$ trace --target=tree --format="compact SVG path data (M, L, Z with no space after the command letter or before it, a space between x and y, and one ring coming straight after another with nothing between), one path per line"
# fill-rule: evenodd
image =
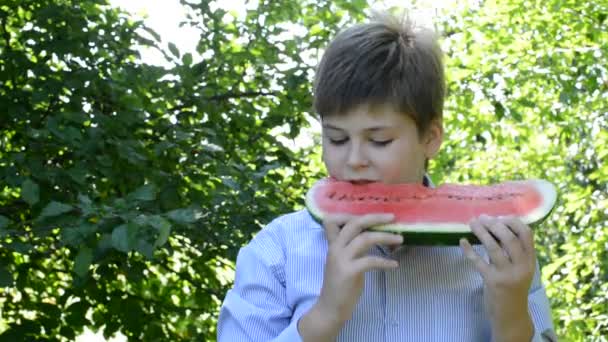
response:
M442 24L445 41L449 87L446 120L448 142L434 165L435 175L442 181L481 183L520 178L545 178L556 184L560 199L557 207L549 218L536 232L536 245L543 267L543 277L550 298L559 335L566 341L605 341L608 334L608 223L608 167L604 161L608 155L608 66L607 2L564 1L525 2L521 1L485 2L450 16Z
M282 146L274 131L287 127L285 137L294 137L305 123L310 101L308 77L312 67L301 58L300 51L318 47L348 11L357 9L346 2L291 2L287 5L264 0L241 21L205 2L182 2L194 11L190 23L200 29L199 57L181 53L173 44L162 50L175 67L165 69L140 62L136 46L159 46L157 34L102 1L45 0L41 1L4 1L0 6L0 142L0 275L3 340L71 340L86 326L102 330L107 337L119 330L132 340L213 340L218 306L228 286L225 275L240 246L277 213L289 211L297 204L312 172L301 160L302 155ZM302 24L310 32L301 37L280 38L289 22Z
M175 45L161 46L157 34L102 0L6 0L0 3L0 264L0 337L4 340L72 340L86 325L109 336L119 330L131 340L215 340L215 326L220 303L231 284L230 273L239 248L273 217L302 206L302 193L323 173L317 148L292 151L280 142L297 136L311 114L311 82L318 53L343 24L362 19L367 4L363 1L261 1L241 19L207 1L181 1L192 12L186 24L201 31L196 55L181 53ZM484 2L452 11L437 23L445 48L449 91L445 116L447 140L438 159L432 162L430 172L436 182L492 182L507 179L541 177L555 182L561 201L547 222L536 233L536 241L559 335L567 341L600 340L608 333L607 303L608 169L602 162L608 154L606 57L608 48L606 22L608 7L604 2L554 1L534 3L511 0L502 3ZM140 61L137 46L151 46L161 50L172 67L151 66ZM293 38L284 32L294 25L301 28Z

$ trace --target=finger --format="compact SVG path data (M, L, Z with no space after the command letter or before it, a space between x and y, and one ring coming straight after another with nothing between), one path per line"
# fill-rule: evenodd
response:
M399 265L398 261L391 259L386 258L377 256L370 256L372 255L361 258L355 260L353 265L355 272L360 273L366 272L370 270L379 269L389 270L397 268Z
M362 256L368 253L371 248L376 245L398 245L403 243L403 238L401 235L385 232L376 232L366 231L355 237L346 247L347 248L346 252L348 256L354 258Z
M326 238L330 244L336 241L342 228L348 221L352 220L352 216L347 214L337 214L333 215L329 215L323 219L323 225L326 237Z
M531 228L527 225L523 223L520 219L514 217L510 217L505 220L507 224L510 228L520 239L523 248L525 253L530 254L534 254L534 240Z
M505 252L506 250L507 256L511 262L517 262L521 260L523 256L523 247L522 243L517 235L505 224L499 220L496 220L487 226L489 231L496 237Z
M341 231L337 239L337 241L340 245L345 246L351 242L355 237L363 231L371 227L384 224L390 223L394 218L394 214L371 214L357 217L347 223Z
M482 217L478 220L473 220L470 225L472 231L483 245L486 249L491 263L500 267L506 265L509 261L503 250L488 230L487 226L490 222L488 217Z
M464 239L460 239L460 245L466 258L472 262L477 270L481 273L482 277L485 279L491 271L491 266L476 252L468 241L469 240L462 238Z

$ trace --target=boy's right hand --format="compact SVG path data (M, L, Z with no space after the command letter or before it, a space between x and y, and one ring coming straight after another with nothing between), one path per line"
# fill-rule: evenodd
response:
M391 233L383 232L366 231L369 227L393 222L394 217L392 214L372 214L355 217L344 215L329 216L323 223L329 247L326 261L322 288L317 302L300 322L300 331L305 340L313 340L311 336L320 337L322 330L330 330L334 336L342 327L345 322L350 319L363 290L366 271L377 269L393 269L399 266L397 261L367 254L374 245L400 245L403 241L403 236ZM306 329L316 335L310 335L311 339L306 338Z

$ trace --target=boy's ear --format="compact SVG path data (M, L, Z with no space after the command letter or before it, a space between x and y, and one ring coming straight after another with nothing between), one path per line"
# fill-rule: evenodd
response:
M440 148L443 141L443 136L444 132L443 127L442 120L433 120L428 128L427 133L424 140L425 154L428 159L433 158L438 152Z

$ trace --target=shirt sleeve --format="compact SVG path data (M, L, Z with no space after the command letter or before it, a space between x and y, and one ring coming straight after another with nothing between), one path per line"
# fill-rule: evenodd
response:
M263 230L247 245L240 250L237 257L234 287L228 291L221 307L218 320L217 337L218 342L248 341L295 342L302 341L297 328L297 320L292 320L293 313L286 300L286 294L284 266L285 255L278 240L270 233Z
M552 320L550 305L544 286L541 281L541 275L538 261L537 260L535 274L531 286L528 299L529 304L528 305L531 317L533 321L535 331L532 342L557 342L557 337L554 328Z

